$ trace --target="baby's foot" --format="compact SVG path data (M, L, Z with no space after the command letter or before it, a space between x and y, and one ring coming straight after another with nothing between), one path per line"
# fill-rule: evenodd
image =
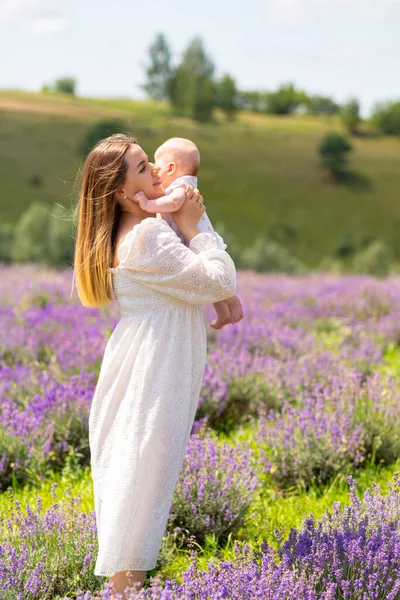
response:
M231 323L236 323L240 321L243 317L243 311L241 303L239 297L235 295L227 300L228 310L229 308L231 319Z
M217 303L214 303L214 307L216 311L217 315L217 319L211 322L210 325L213 328L218 330L228 324L232 323L232 318L228 306L225 301L221 301Z
M138 202L140 206L143 210L145 210L148 200L146 196L143 191L138 191L134 196L134 201Z

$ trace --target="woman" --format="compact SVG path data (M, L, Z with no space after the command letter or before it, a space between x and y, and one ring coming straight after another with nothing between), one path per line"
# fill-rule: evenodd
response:
M77 211L79 215L74 269L79 297L84 306L103 306L115 298L119 305L121 317L107 343L89 417L89 436L99 548L94 574L110 577L114 592L123 593L131 580L140 590L147 571L155 567L166 525L176 484L195 416L206 361L206 331L202 305L219 301L232 296L236 288L236 273L234 263L212 234L198 232L197 224L205 209L198 190L189 189L185 202L174 218L190 247L185 246L163 218L144 212L132 197L141 190L151 199L158 198L163 191L157 170L133 137L117 134L100 141L89 154L84 165L82 186Z

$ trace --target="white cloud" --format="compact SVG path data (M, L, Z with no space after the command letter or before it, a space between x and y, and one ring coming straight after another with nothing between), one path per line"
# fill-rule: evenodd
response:
M69 26L70 20L58 10L58 0L0 0L0 22L16 23L33 35L42 35L52 33L57 33L64 30Z
M400 7L400 0L269 0L268 7L274 16L280 20L291 22L295 22L307 20L312 17L313 9L323 6L330 7L341 5L346 5L354 11L359 16L368 20L381 19L387 18L393 10Z
M31 14L46 7L48 3L44 0L2 0L0 3L0 21L10 21L17 20L18 18L27 14Z
M270 0L269 7L273 15L280 20L291 22L300 20L302 16L302 11L304 7L305 0Z
M46 17L42 17L33 22L30 29L31 33L35 35L44 35L53 33L57 33L65 30L69 26L70 22L68 18L60 16L50 16Z
M351 7L354 7L359 15L368 19L382 18L386 18L393 9L400 6L400 0L314 0L319 4L333 5L336 4L347 5Z

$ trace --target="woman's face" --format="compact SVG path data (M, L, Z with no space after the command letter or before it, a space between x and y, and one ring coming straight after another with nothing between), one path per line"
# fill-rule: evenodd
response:
M140 191L144 192L148 199L155 199L164 195L165 191L162 185L159 175L159 168L156 168L154 164L148 161L148 157L141 147L136 144L132 144L125 153L125 158L128 168L125 182L122 189L128 198L132 200L135 194Z

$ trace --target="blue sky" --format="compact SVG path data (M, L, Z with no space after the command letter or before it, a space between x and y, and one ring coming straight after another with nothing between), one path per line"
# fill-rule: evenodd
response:
M352 96L358 96L365 116L377 101L400 100L400 0L241 0L129 0L0 0L0 87L34 90L62 75L72 75L78 79L78 95L134 97L144 97L139 85L143 82L148 48L158 31L164 33L177 61L190 40L197 35L201 36L219 74L227 72L233 76L241 89L272 90L289 81L311 93L330 95L341 103Z

